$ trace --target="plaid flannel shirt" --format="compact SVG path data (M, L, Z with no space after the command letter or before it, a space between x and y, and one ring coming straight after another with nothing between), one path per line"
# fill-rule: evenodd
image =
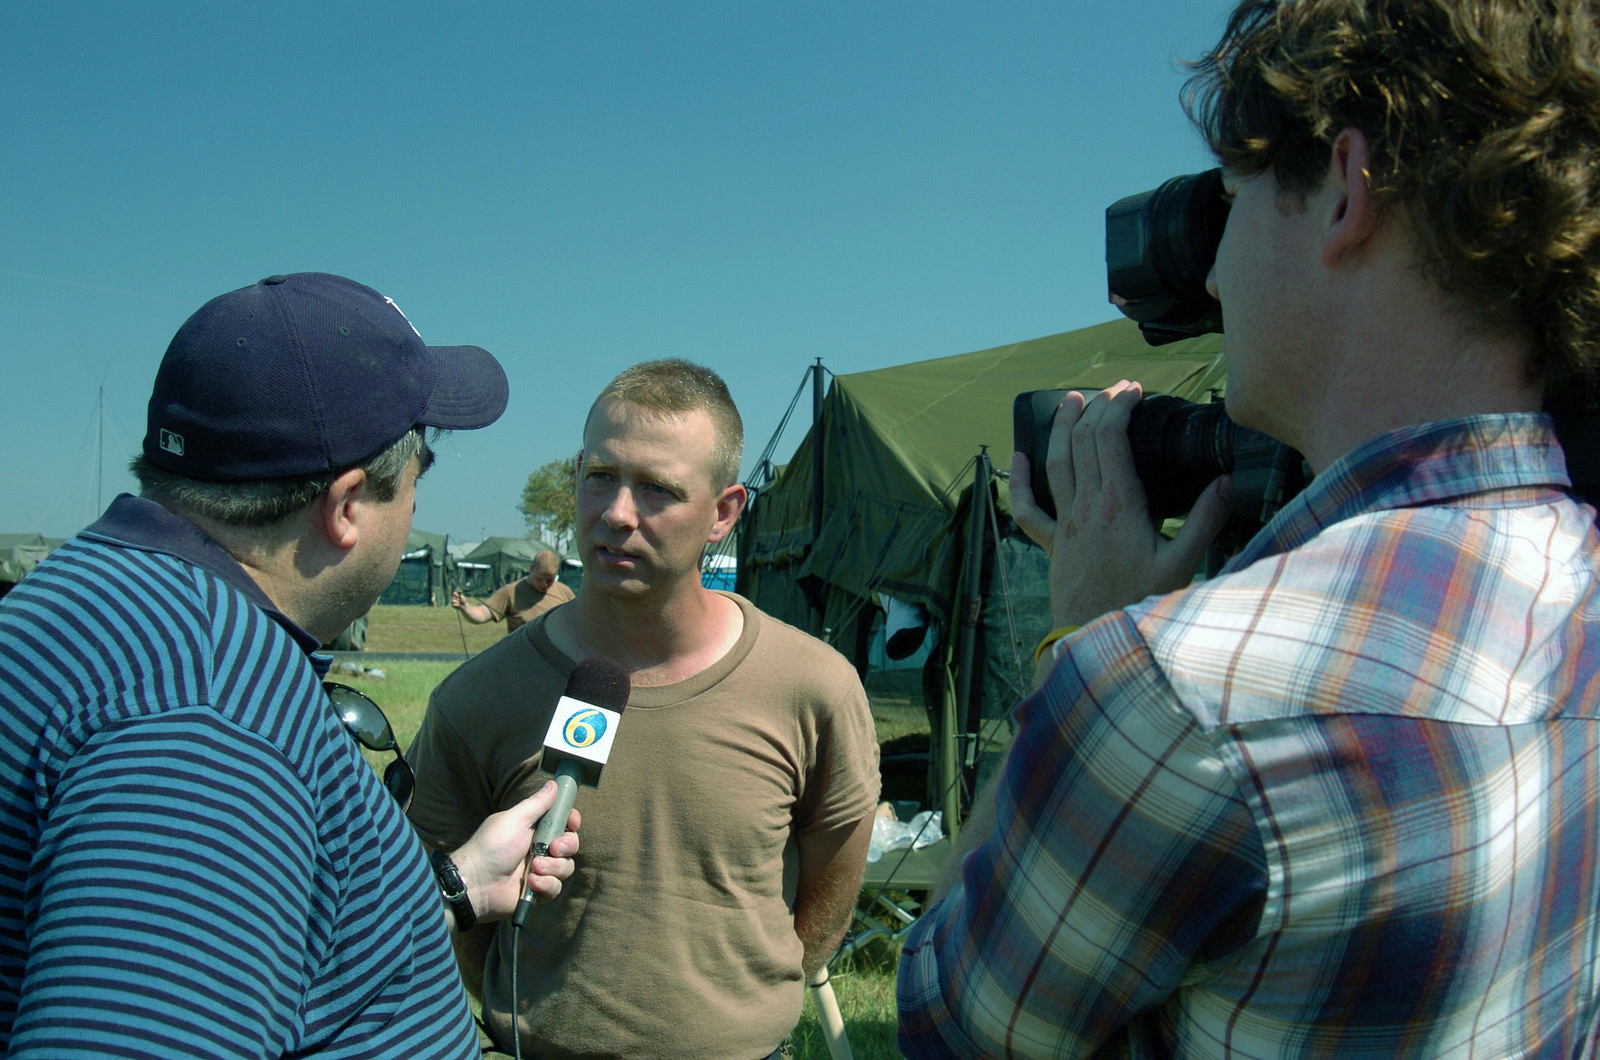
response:
M1543 415L1475 416L1391 432L1342 458L1281 512L1217 578L1104 617L1062 643L1047 682L1014 712L1020 729L997 790L997 826L963 864L959 885L909 932L899 968L900 1046L908 1057L1070 1057L1094 1055L1213 1057L1590 1056L1595 1050L1600 909L1600 726L1597 722L1600 545L1591 509L1565 495L1565 460Z

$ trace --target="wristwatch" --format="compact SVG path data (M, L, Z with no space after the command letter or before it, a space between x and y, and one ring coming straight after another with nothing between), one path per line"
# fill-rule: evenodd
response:
M429 862L435 876L443 901L454 914L456 932L463 933L469 931L477 924L477 916L470 901L467 889L457 868L447 852L441 849L435 849L429 855Z

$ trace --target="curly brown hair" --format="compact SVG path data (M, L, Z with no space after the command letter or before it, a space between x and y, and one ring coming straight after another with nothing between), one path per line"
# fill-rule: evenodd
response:
M1379 205L1399 205L1415 237L1422 270L1484 329L1525 334L1533 341L1532 373L1542 382L1595 373L1600 357L1600 13L1592 0L1241 0L1216 48L1196 64L1184 92L1184 107L1224 166L1248 176L1271 168L1282 191L1303 194L1322 184L1335 138L1344 127L1360 128L1370 143L1372 189Z

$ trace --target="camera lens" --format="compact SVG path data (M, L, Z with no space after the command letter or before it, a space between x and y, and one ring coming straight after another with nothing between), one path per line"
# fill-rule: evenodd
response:
M1157 520L1186 514L1211 480L1233 470L1236 428L1221 402L1197 404L1169 395L1151 395L1142 399L1133 409L1129 425L1129 436L1138 477L1145 488L1150 515Z
M1233 470L1236 441L1255 434L1236 427L1227 416L1223 403L1195 404L1171 395L1146 395L1132 410L1128 433L1136 471L1146 492L1150 514L1157 520L1184 515L1213 478ZM1034 500L1053 519L1056 515L1045 464L1055 412L1065 393L1064 389L1020 393L1013 402L1013 431L1016 449L1029 457ZM1094 391L1085 391L1085 398L1092 398Z

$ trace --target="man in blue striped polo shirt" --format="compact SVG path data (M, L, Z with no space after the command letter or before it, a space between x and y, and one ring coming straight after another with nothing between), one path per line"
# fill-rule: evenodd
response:
M422 429L476 429L496 420L508 401L502 367L482 348L426 346L392 300L342 277L307 273L273 277L209 301L175 335L156 377L142 455L133 463L142 496L119 496L102 518L56 552L0 604L0 1052L9 1057L477 1057L477 1037L453 958L449 931L510 914L520 895L532 824L552 803L553 786L491 820L454 854L425 857L396 800L409 796L406 769L386 792L321 685L328 661L312 652L368 609L393 576L409 530L417 478L432 460ZM533 866L532 888L551 897L571 870L578 837L570 832Z

